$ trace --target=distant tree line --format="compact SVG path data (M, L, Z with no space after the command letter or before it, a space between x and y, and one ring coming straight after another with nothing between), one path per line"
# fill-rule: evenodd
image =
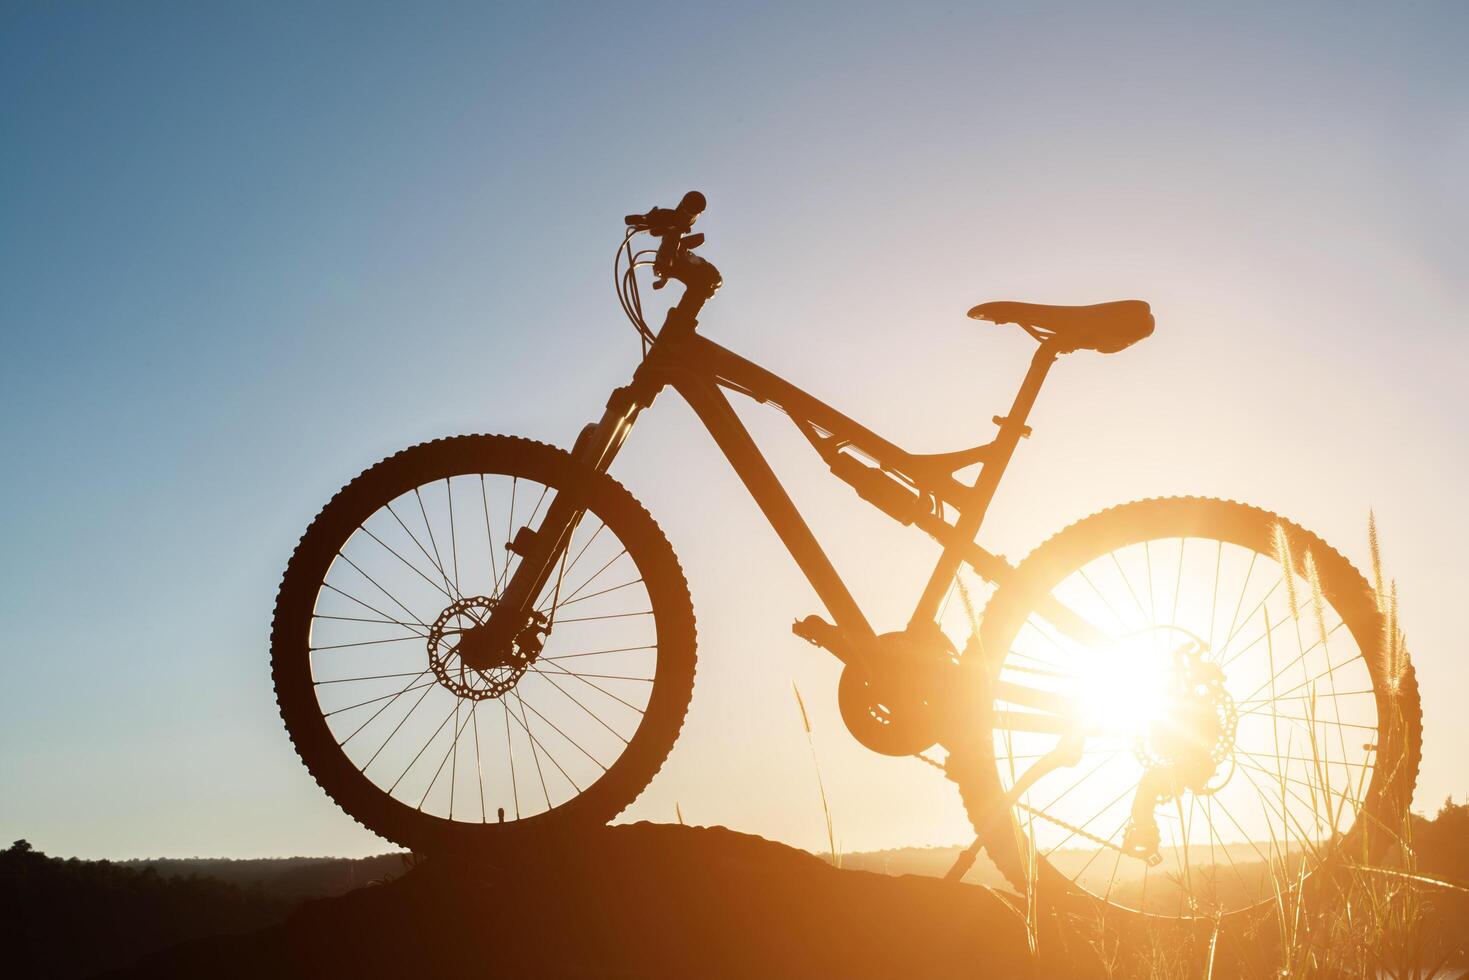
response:
M243 887L197 875L166 877L151 868L129 868L111 862L50 858L20 839L0 854L0 920L4 934L0 971L11 977L63 978L84 977L132 962L144 953L196 937L258 929L281 920L296 903L259 886Z

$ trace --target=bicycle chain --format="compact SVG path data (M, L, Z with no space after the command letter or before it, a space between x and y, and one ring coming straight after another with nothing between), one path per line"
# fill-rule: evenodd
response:
M1016 807L1042 819L1049 821L1068 831L1072 834L1105 848L1115 850L1125 854L1129 853L1122 846L1092 834L1079 827L1074 826L1058 818L1022 803L1016 802Z
M1090 833L1061 819L1018 801L1014 805L1018 809L1050 822L1078 837L1102 847L1117 851L1124 854L1129 854L1123 847L1111 841ZM916 754L912 757L948 775L944 764L923 754Z

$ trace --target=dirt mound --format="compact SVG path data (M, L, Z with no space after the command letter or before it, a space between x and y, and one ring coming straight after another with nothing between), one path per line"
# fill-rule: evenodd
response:
M536 848L458 862L426 861L396 880L304 905L279 926L249 934L196 941L149 956L118 976L424 977L429 976L723 976L756 977L960 976L1005 977L1030 974L1024 919L1005 899L985 889L928 878L839 870L804 852L727 829L643 824L607 828Z

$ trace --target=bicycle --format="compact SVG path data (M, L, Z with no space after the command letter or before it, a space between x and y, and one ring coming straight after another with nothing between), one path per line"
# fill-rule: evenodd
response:
M911 454L785 380L699 334L697 315L723 282L691 229L706 202L693 191L676 206L628 216L613 268L618 297L641 342L643 357L568 451L506 435L458 436L414 446L369 468L338 493L310 525L285 570L272 625L272 666L280 711L300 757L323 789L350 815L378 835L423 852L502 845L610 821L636 798L661 767L682 726L695 675L695 617L675 552L646 510L607 474L640 414L668 387L691 405L831 615L799 620L793 631L843 662L837 702L850 733L869 749L892 757L943 751L939 765L957 784L978 840L1016 886L1157 915L1225 915L1272 900L1272 873L1300 879L1343 852L1379 853L1408 806L1417 773L1422 723L1412 666L1389 663L1383 614L1362 574L1318 537L1279 516L1236 502L1204 498L1147 499L1106 510L1064 529L1015 566L975 539L1049 369L1065 353L1117 353L1153 333L1151 309L1136 299L1081 308L988 302L968 311L974 319L1017 324L1040 344L992 442L944 454ZM784 411L836 477L890 518L923 531L943 547L906 626L881 633L869 622L730 404L729 391ZM938 611L964 566L997 587L962 653L937 625ZM676 281L685 289L656 332L645 322L636 270L651 265L655 290ZM657 247L634 252L638 233L656 238Z

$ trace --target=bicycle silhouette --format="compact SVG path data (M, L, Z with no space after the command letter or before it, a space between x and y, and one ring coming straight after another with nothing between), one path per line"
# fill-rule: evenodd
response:
M689 232L706 202L691 192L674 208L628 216L614 271L619 297L644 346L641 361L569 451L503 435L457 436L412 447L369 468L340 491L313 521L287 566L271 632L273 671L282 717L308 770L345 811L379 835L424 852L503 845L609 821L631 803L660 769L682 726L695 675L695 622L688 588L673 550L648 513L607 473L640 414L668 387L692 406L831 615L799 620L793 630L843 662L837 702L853 737L880 754L924 756L956 782L978 837L956 875L981 845L1017 887L1039 889L1056 902L1109 903L1157 915L1224 915L1274 899L1273 871L1300 879L1347 848L1377 852L1409 803L1418 767L1421 716L1411 667L1386 663L1383 616L1363 575L1316 536L1279 516L1236 502L1202 498L1149 499L1121 505L1069 526L1015 566L975 542L1047 373L1062 354L1120 351L1152 334L1153 315L1140 300L1079 307L988 302L968 311L975 319L1018 324L1040 344L992 442L946 454L911 454L787 381L698 334L697 316L722 283L716 267L693 252L705 236ZM880 634L869 621L731 406L728 391L784 411L835 475L888 517L930 535L943 549L906 625ZM937 624L963 565L997 587L962 654ZM655 289L676 280L685 290L656 333L645 323L635 270L651 264ZM656 237L657 249L633 252L636 233Z

